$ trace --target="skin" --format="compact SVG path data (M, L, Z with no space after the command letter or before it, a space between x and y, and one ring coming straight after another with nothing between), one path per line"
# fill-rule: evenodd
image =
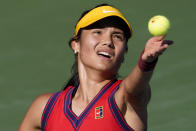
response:
M83 30L79 41L72 41L72 48L77 52L78 68L79 74L80 84L76 93L72 100L72 111L78 116L82 113L91 101L102 88L106 84L116 75L120 66L124 59L125 47L125 39L124 34L122 30L114 27L105 27L107 28L97 29ZM147 130L147 105L150 98L150 91L149 82L151 78L153 72L142 72L137 64L130 74L124 79L115 95L115 100L125 119L128 124L136 131L143 131ZM44 94L40 96L33 102L25 116L23 121L18 131L41 131L41 117L45 106L51 94ZM145 47L144 52L142 56L142 60L146 62L152 62L167 49L168 43L163 40L165 36L161 36L159 37L153 37L148 40ZM98 54L103 51L109 53L111 57L110 58L106 58Z

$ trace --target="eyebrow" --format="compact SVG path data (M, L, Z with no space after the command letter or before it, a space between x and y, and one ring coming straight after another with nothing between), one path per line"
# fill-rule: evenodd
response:
M118 31L113 31L112 34L120 34L124 35L124 32Z

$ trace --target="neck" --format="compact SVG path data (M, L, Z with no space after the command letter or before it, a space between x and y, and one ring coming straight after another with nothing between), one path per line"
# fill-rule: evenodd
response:
M88 67L85 67L82 63L78 62L78 69L80 84L78 89L76 93L76 97L81 97L83 99L87 101L91 101L102 88L110 81L114 79L114 75L111 75L111 73L107 73L95 70Z

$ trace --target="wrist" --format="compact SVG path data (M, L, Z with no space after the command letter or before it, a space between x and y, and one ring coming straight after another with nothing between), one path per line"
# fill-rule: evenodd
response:
M143 50L140 55L138 62L138 66L142 72L148 72L153 71L155 67L158 60L158 58L157 58L151 62L147 62L142 60L142 56L144 52L144 50Z

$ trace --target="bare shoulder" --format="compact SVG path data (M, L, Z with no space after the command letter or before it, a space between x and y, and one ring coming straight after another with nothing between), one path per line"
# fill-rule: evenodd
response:
M25 130L32 131L41 131L41 119L43 111L49 99L52 95L52 93L46 93L48 94L43 94L37 97L33 102L29 108L18 130L19 131L27 131Z

